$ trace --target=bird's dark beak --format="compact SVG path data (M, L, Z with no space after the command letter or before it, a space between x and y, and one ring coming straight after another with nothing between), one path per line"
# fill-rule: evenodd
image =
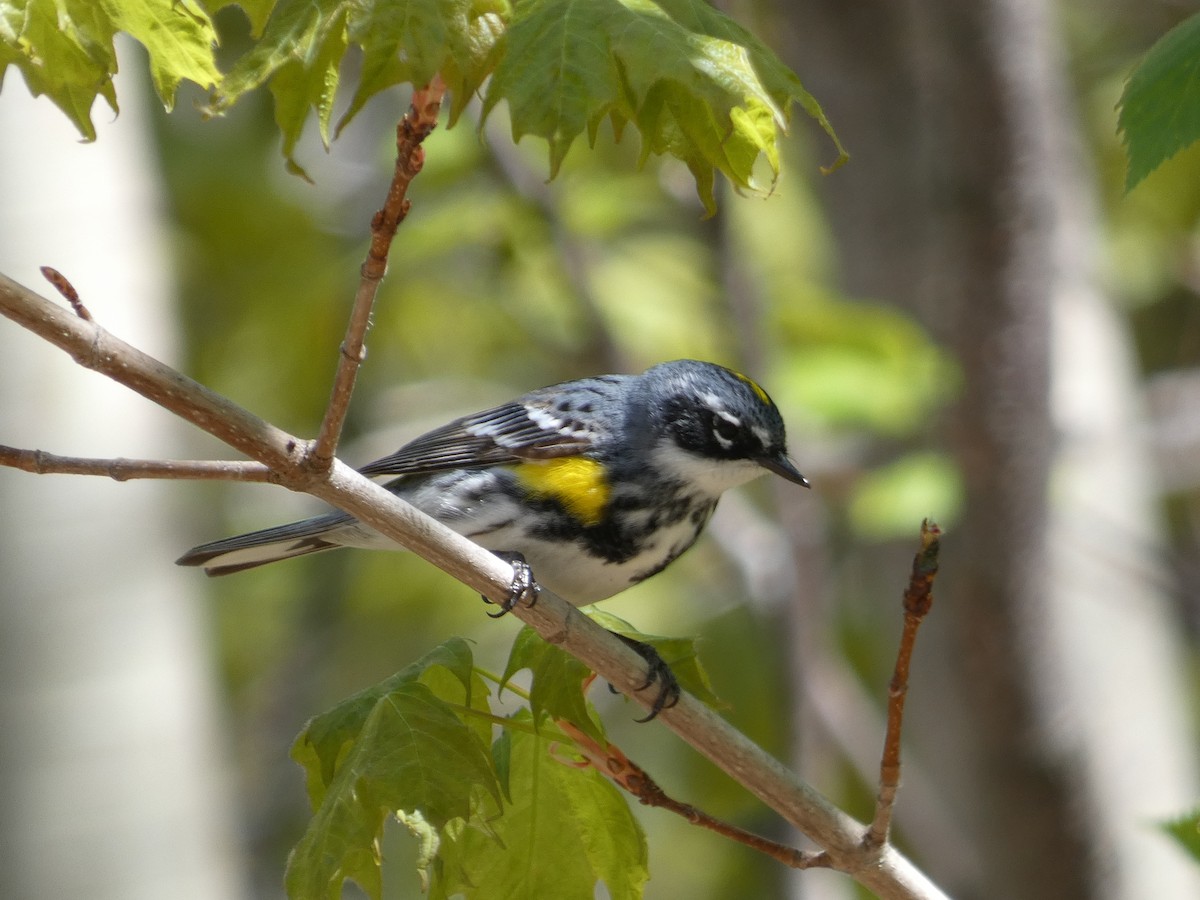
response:
M780 476L789 481L807 488L811 486L809 482L795 467L785 454L781 452L774 455L757 457L756 462L769 471Z

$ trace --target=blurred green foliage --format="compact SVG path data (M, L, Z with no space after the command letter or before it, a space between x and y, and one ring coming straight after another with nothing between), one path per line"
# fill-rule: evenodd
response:
M1163 823L1161 826L1165 832L1171 835L1184 849L1191 856L1200 864L1200 810L1195 810L1172 821Z

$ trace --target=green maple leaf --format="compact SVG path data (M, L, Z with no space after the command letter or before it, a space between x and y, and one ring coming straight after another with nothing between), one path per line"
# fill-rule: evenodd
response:
M340 897L343 881L353 878L373 898L381 895L378 843L386 817L398 811L436 831L454 819L467 819L482 797L490 797L492 809L500 802L500 792L487 742L476 723L465 722L457 705L486 708L486 696L473 672L469 647L460 639L453 639L385 681L358 694L311 721L294 744L292 756L305 768L314 817L289 858L286 880L289 895L297 898ZM435 691L451 693L449 699Z
M561 758L562 748L551 731L535 734L522 729L511 729L501 738L509 764L510 801L505 803L501 815L485 822L456 823L443 837L431 898L462 897L552 897L556 900L592 900L600 881L614 900L636 900L648 878L646 839L621 792L593 768L577 768ZM516 716L517 722L529 722L528 712Z
M1130 190L1165 161L1200 138L1200 14L1195 14L1167 33L1148 51L1142 62L1129 79L1118 105L1120 112L1118 124L1129 158L1125 190Z
M276 119L284 138L283 152L294 168L293 151L311 110L315 112L322 141L328 146L332 111L340 81L339 68L348 47L357 46L363 50L363 65L357 90L337 129L344 127L374 94L403 81L420 87L440 73L452 94L451 118L455 118L489 72L491 55L509 9L501 0L279 0L268 21L261 41L235 64L213 96L211 111L218 114L245 94L270 80L276 104Z
M790 102L797 101L814 116L838 146L840 164L847 156L816 102L802 87L798 78L753 36L702 0L529 0L519 3L505 38L506 46L484 99L485 114L503 99L509 105L514 141L529 133L547 139L553 177L574 141L585 132L593 145L601 122L609 120L619 137L631 121L642 135L643 155L670 153L685 162L693 172L708 213L714 212L713 173L720 170L739 188L770 190L779 172L777 141L788 123ZM771 179L766 185L757 183L753 167L761 154L770 166Z
M235 5L241 8L246 15L251 25L251 34L255 37L261 36L266 23L277 0L201 0L204 6L210 15L215 15L217 11L226 7Z
M530 691L530 707L536 722L544 715L568 721L585 733L599 740L605 739L603 729L582 689L584 680L592 674L587 667L562 649L547 642L526 625L518 634L501 680L502 687L518 670L529 668L533 676ZM589 609L587 615L608 630L652 646L670 668L680 686L712 707L721 703L714 693L706 671L699 663L695 639L666 637L642 634L622 619L604 611Z
M501 679L501 689L517 671L528 668L533 675L530 692L530 706L535 723L540 721L545 713L556 719L564 719L598 740L603 738L603 731L583 693L584 681L593 673L582 663L561 649L547 642L528 626L524 626L517 636Z
M96 133L90 114L96 97L103 97L115 112L118 107L112 80L118 66L112 38L119 32L127 32L145 46L156 91L167 109L171 109L179 82L188 79L208 89L221 78L213 59L214 34L210 18L195 0L0 0L0 76L10 63L20 71L33 95L45 95L66 114L87 140L95 140Z
M88 139L96 137L90 112L98 95L116 111L114 34L125 31L145 45L156 90L168 110L183 79L214 88L209 111L218 114L247 93L269 83L289 169L304 174L292 155L311 112L328 147L344 58L352 46L362 51L357 88L336 130L345 126L375 94L397 83L423 86L439 75L450 91L450 125L489 78L484 98L485 116L503 101L508 105L514 139L530 134L547 139L552 178L575 141L583 134L594 145L601 123L609 121L618 140L632 126L640 135L643 161L651 155L672 154L690 167L708 213L715 211L714 176L720 170L740 189L769 192L779 174L778 144L796 102L828 133L839 153L834 167L848 158L820 107L788 68L756 38L702 0L497 0L239 0L259 40L223 79L212 61L215 35L209 13L232 4L225 0L59 0L0 0L0 78L9 65L19 68L33 93L49 95Z
M508 104L514 140L528 134L547 139L552 178L576 139L584 134L593 145L602 122L610 122L618 139L632 126L641 136L643 157L668 153L684 161L692 171L708 212L715 211L714 177L720 170L739 188L769 192L779 172L778 142L790 119L791 106L798 102L834 140L839 164L847 157L818 104L774 54L736 23L701 0L499 0L279 0L266 26L261 41L238 61L213 96L212 111L218 113L269 80L288 165L298 169L292 154L311 111L315 114L321 138L328 145L342 59L350 46L362 49L361 75L350 103L336 129L344 127L374 94L400 82L422 87L439 74L450 91L450 124L489 77L484 97L485 117L502 101ZM757 170L763 160L770 177L762 181Z

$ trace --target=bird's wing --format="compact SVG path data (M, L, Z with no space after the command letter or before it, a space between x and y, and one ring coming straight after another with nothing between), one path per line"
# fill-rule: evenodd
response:
M550 389L544 389L512 402L456 420L415 439L392 454L362 467L359 471L368 476L421 474L466 467L484 467L526 460L549 459L583 453L597 445L599 419L563 405L561 393Z

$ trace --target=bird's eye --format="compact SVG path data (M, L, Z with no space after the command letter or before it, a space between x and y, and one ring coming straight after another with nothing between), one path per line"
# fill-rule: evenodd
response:
M721 415L718 415L714 417L713 427L715 434L722 443L731 443L739 434L740 428L739 424Z

